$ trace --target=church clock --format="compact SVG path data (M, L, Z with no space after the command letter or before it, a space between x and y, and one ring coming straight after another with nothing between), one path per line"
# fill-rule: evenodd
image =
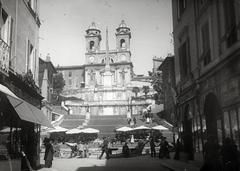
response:
M121 55L120 58L121 61L126 61L127 60L126 55Z
M91 63L95 62L94 61L94 57L93 56L89 57L90 64Z

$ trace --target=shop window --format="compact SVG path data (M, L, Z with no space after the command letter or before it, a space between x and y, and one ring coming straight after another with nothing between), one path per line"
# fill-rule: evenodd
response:
M201 30L201 39L202 37L201 41L202 39L201 45L202 43L202 53L201 57L203 61L203 65L205 66L211 62L211 55L210 46L210 42L209 35L210 37L209 30L209 25L207 21L202 27Z
M219 145L222 145L223 139L222 134L223 136L222 131L222 123L221 119L218 119L217 122L217 127L218 141Z
M229 115L227 111L225 111L224 114L224 123L225 137L231 137L230 132L230 124Z
M230 112L231 126L232 138L235 142L236 143L238 139L238 135L239 137L238 132L239 134L238 130L237 115L237 114L236 110L231 110Z

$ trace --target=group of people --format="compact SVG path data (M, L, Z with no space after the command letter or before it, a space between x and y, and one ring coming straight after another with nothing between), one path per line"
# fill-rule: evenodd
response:
M166 137L162 137L161 142L158 144L157 145L154 137L150 137L150 147L151 157L156 157L156 151L155 147L159 147L157 146L161 147L159 149L159 156L157 157L162 158L170 158L169 151L169 144L167 140L166 141Z
M79 142L78 144L69 145L71 149L71 154L70 158L75 157L77 156L81 158L85 158L88 157L88 147L87 143L83 143Z

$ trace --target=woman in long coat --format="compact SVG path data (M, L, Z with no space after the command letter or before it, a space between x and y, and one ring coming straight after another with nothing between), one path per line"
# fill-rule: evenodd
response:
M45 149L45 153L44 157L45 163L45 167L50 168L52 165L53 158L54 152L52 144L50 143L50 139L48 138L47 137L44 141Z

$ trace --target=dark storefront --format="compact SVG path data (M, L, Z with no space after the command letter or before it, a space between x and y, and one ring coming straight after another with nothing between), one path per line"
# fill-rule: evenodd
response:
M32 168L36 168L40 163L39 157L40 151L40 125L51 127L51 125L40 109L36 108L40 106L42 97L40 95L36 96L33 95L36 99L29 97L28 98L32 100L32 104L31 104L19 97L24 97L24 99L27 99L27 92L22 89L12 84L5 84L10 82L4 78L0 84L0 142L0 170L12 170L17 171L23 169L27 167L27 163L23 156L23 151L25 154ZM11 91L7 86L12 88ZM35 103L36 106L31 105ZM14 93L18 94L17 97Z
M204 145L209 137L214 137L220 146L222 145L224 138L229 137L235 142L239 150L240 144L240 69L240 58L236 56L235 58L230 58L223 64L225 65L214 67L212 71L204 75L198 80L198 84L192 84L193 87L179 94L177 107L178 129L179 134L184 144L184 150L188 155L188 159L192 159L192 152L204 152Z

